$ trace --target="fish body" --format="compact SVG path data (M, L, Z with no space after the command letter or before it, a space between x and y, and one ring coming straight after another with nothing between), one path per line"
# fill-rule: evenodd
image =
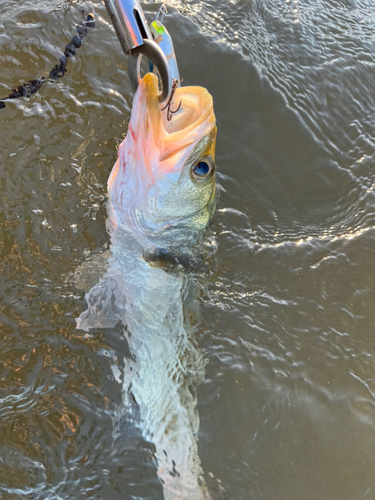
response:
M131 359L126 359L123 388L124 396L124 411L130 411L133 399L138 405L144 436L154 443L158 465L158 474L162 484L165 500L208 500L212 498L204 480L197 449L197 437L199 418L196 409L196 389L205 374L202 354L191 341L191 329L186 318L186 296L194 292L194 277L179 266L172 272L144 256L179 253L193 258L194 247L210 220L215 208L216 193L214 156L216 136L215 116L211 97L205 89L198 87L180 87L175 92L173 106L181 101L181 108L169 122L166 111L162 111L158 101L158 87L156 75L147 74L140 83L134 101L128 133L119 150L118 159L108 179L108 228L111 238L111 256L107 273L87 294L88 309L78 318L77 327L84 330L101 327L113 327L120 321L126 328Z

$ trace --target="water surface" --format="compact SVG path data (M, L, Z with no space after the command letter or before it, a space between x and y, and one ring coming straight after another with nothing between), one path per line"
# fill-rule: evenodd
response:
M184 85L204 85L213 96L218 124L217 163L220 197L210 236L218 245L214 263L200 278L203 289L196 335L206 361L205 378L198 391L200 427L198 448L204 470L220 479L233 500L371 500L375 498L375 414L374 311L375 233L374 158L375 6L368 0L175 1L168 2L170 12L165 22L173 38ZM96 22L62 80L45 86L29 100L16 100L0 111L0 271L0 497L6 499L162 499L151 444L119 418L122 394L119 379L127 352L121 329L106 330L89 337L75 329L75 319L85 308L84 292L76 288L69 275L91 255L107 249L109 241L105 228L106 181L127 128L133 95L119 43L101 2L11 1L0 2L0 92L4 98L13 86L50 72L82 18L82 7L95 14ZM150 20L159 4L143 4Z

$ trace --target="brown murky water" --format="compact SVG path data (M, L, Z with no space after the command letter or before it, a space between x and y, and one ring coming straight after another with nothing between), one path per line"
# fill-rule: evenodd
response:
M213 95L219 130L217 153L220 200L211 229L218 246L215 265L201 280L204 286L197 336L207 362L205 379L198 392L200 422L199 451L204 469L219 478L233 500L375 500L375 342L374 338L375 258L374 160L375 156L375 5L369 0L172 1L165 23L173 37L183 83L206 86ZM162 499L162 489L157 478L152 444L118 415L122 396L118 375L123 370L127 347L120 330L107 330L87 338L75 328L75 319L85 308L84 292L76 288L70 274L92 254L108 248L105 226L106 181L116 157L116 149L126 133L133 98L124 57L102 3L21 1L0 1L0 94L5 98L11 87L49 72L82 19L81 8L94 12L97 21L62 80L45 86L29 100L16 100L0 111L0 271L0 499ZM160 4L144 4L149 20Z

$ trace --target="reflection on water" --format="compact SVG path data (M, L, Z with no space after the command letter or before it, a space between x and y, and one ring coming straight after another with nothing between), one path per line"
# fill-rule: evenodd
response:
M374 295L374 108L372 100L375 71L374 33L375 9L371 1L205 1L171 1L166 24L174 40L183 83L207 86L213 96L219 131L217 157L220 188L219 208L211 227L218 245L215 264L199 277L204 287L200 307L201 323L197 327L198 343L206 358L205 378L197 393L200 427L198 447L203 469L220 478L233 499L373 499L375 495L374 466ZM95 13L97 23L61 81L46 85L32 99L16 101L0 111L1 145L0 280L0 363L0 496L6 499L85 498L122 498L162 499L162 490L156 475L153 446L125 422L115 428L122 396L118 376L124 371L127 348L121 329L106 329L89 338L75 330L75 319L84 308L84 297L68 276L90 255L108 248L105 220L106 181L129 120L132 96L123 55L101 2L87 3L85 8ZM82 5L72 2L11 1L0 4L0 95L7 95L11 87L51 71L80 19ZM156 12L158 4L148 3L145 13Z

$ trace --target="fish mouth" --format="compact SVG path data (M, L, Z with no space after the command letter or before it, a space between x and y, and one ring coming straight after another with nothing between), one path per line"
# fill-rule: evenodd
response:
M143 128L142 133L147 135L151 134L154 145L158 147L160 153L159 160L163 160L185 148L191 144L195 143L211 132L215 126L215 116L213 110L213 99L206 89L198 86L177 87L167 107L159 102L159 89L157 75L148 72L140 82L133 105L134 114L142 117L139 125Z

